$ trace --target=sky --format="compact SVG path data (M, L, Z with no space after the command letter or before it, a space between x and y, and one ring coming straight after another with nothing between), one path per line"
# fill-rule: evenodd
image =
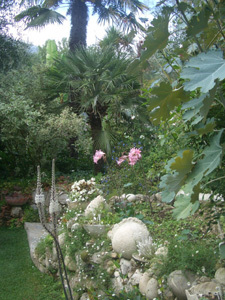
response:
M27 29L20 33L22 39L26 42L31 43L36 46L43 46L48 39L55 40L56 42L60 41L65 37L69 39L70 29L70 20L68 15L67 18L63 23L62 25L54 24L56 25L49 25L44 28L38 30L36 29ZM100 39L102 39L105 34L105 30L108 26L99 25L97 22L97 16L92 16L89 20L87 31L87 44L90 45L94 44Z
M62 14L67 18L62 25L54 24L56 25L49 25L43 28L39 29L29 29L23 30L22 23L15 27L10 30L14 37L18 37L24 41L32 44L36 46L43 46L48 39L55 40L56 42L60 41L65 37L69 40L70 30L70 17L66 15L67 8L64 8L57 11ZM98 24L97 19L97 15L92 16L90 13L87 30L87 45L95 44L105 36L105 31L109 26L108 24L104 25L102 24ZM146 0L142 2L148 1L147 5L153 7L157 0ZM139 15L142 17L146 17L151 18L149 11L144 15Z

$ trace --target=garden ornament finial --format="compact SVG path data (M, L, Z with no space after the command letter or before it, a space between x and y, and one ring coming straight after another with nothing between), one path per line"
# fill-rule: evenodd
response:
M49 227L46 221L45 214L45 200L41 185L41 177L40 166L37 167L37 185L36 189L35 202L38 208L40 220L44 228L53 238L55 243L57 255L60 276L64 292L65 298L67 300L73 300L72 292L70 286L69 282L62 252L58 241L57 228L57 221L58 215L60 211L60 207L56 191L55 180L55 161L53 158L52 165L52 178L51 195L49 209L50 217L51 215L52 226ZM63 270L64 272L65 278L69 292L68 296L64 282L63 274ZM53 226L53 230L51 229Z

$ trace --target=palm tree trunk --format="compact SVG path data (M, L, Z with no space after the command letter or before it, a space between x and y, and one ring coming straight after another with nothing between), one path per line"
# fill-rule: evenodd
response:
M90 113L89 116L89 123L91 128L91 132L93 143L93 154L94 154L96 150L100 150L98 147L98 142L99 134L102 130L102 122L100 117L99 116L92 113ZM104 172L104 163L103 159L100 159L97 164L94 164L94 173L96 174L100 172Z
M84 0L73 0L71 3L71 8L70 6L71 12L71 23L70 40L69 42L70 50L74 51L77 46L86 46L87 22L88 24L88 9L86 4Z

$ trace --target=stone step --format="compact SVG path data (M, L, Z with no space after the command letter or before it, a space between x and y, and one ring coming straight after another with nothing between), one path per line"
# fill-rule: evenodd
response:
M27 233L27 235L30 251L30 255L33 262L38 269L42 272L44 271L43 268L42 264L41 266L35 254L35 249L40 240L46 236L48 234L43 227L41 223L37 223L25 222L24 227Z

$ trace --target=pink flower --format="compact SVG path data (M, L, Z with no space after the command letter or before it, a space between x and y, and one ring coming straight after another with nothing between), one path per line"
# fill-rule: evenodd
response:
M118 166L119 165L126 160L128 156L126 155L122 155L117 162Z
M128 158L129 156L129 164L131 165L135 165L137 161L141 158L141 150L136 148L132 148L129 153Z
M93 157L94 164L95 162L97 165L98 161L99 160L106 154L104 152L100 150L96 150L95 155Z

